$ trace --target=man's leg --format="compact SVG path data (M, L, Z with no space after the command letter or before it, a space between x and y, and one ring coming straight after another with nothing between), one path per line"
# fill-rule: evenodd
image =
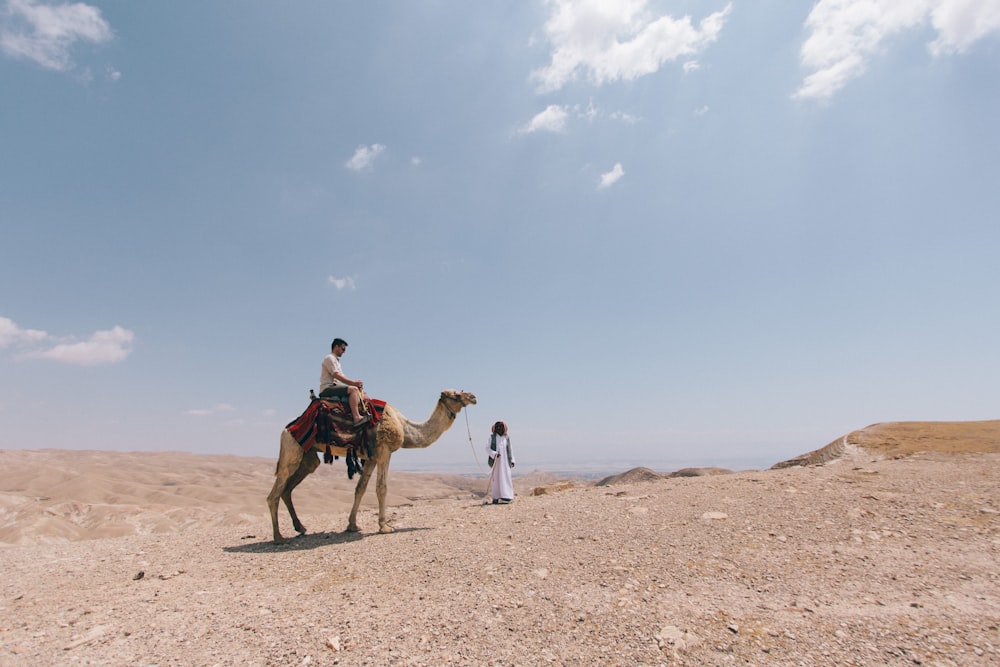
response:
M348 397L349 405L354 421L356 422L361 420L361 416L359 411L360 397L359 389L353 386L348 387Z

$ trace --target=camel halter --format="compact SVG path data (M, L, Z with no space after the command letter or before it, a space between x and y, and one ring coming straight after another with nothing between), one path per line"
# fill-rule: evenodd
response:
M452 410L446 401L453 400L457 400L442 396L440 400L443 406L446 410L450 420L454 421L457 416L457 412ZM462 401L457 401L460 403ZM461 408L458 409L461 410Z

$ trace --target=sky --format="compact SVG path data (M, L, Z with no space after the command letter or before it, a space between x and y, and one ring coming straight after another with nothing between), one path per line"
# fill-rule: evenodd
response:
M430 449L396 453L395 470L481 470L491 424L506 421L520 469L718 466L760 468L805 453L874 422L1000 419L1000 268L1000 0L822 0L813 3L661 0L459 0L169 2L0 0L0 448L62 448L276 456L281 429L304 410L334 336L348 340L343 371L414 421L425 421L445 388L469 390L479 398Z

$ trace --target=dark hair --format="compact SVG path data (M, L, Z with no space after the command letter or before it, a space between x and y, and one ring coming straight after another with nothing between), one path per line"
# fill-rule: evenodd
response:
M335 338L332 343L331 346L331 350L336 347L340 345L347 346L347 342L344 340L340 338Z

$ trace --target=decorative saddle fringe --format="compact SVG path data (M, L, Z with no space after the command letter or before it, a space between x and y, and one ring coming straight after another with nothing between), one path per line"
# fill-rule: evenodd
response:
M347 404L344 400L314 398L301 416L286 426L286 427L305 452L314 447L323 449L323 461L329 465L339 457L333 453L332 447L343 448L346 452L345 456L349 480L363 469L363 460L371 456L371 432L382 416L386 402L365 397L364 406L373 419L364 428L358 429L353 426Z

